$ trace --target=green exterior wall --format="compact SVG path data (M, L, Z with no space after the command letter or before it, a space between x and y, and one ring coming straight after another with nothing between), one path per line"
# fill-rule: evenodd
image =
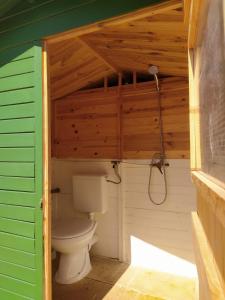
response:
M43 270L42 213L41 209L42 187L42 74L41 66L42 52L41 46L36 43L32 43L25 46L7 50L0 55L0 299L8 300L31 299L42 299L43 285Z
M25 42L27 41L38 40L46 36L61 32L78 27L89 24L115 16L124 14L134 10L164 1L156 0L95 0L60 0L56 1L39 1L42 3L38 5L33 4L32 10L19 11L19 14L14 15L15 11L11 11L12 17L10 17L10 12L8 16L0 22L0 28L1 44L0 49Z
M0 19L0 300L43 299L43 266L42 211L40 205L42 197L42 183L43 179L42 168L42 68L42 52L41 41L43 37L119 15L160 2L156 0L89 0L37 1L33 3L31 7L24 1L14 1L16 6L5 6Z

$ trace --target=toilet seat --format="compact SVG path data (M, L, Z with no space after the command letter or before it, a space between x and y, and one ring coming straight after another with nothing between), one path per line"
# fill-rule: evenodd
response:
M74 219L61 220L55 221L52 227L52 238L57 239L68 239L77 238L85 235L91 232L96 226L96 222L92 220L85 218L72 218Z

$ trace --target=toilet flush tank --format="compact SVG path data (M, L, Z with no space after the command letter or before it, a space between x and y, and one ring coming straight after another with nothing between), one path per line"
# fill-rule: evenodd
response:
M90 213L99 212L104 213L107 209L107 184L106 179L104 175L74 175L73 178L73 197L74 207L77 211Z

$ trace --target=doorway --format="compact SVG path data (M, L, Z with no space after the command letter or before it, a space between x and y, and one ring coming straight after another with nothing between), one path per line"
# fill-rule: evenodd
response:
M88 49L90 54L89 59L89 64L85 72L78 72L79 77L74 70L70 70L61 77L59 73L55 78L56 79L55 86L53 93L57 103L57 107L52 108L51 111L54 115L57 111L65 109L62 105L60 109L60 98L65 97L77 92L83 95L85 89L101 88L106 91L114 91L113 89L119 81L119 97L121 96L122 90L127 91L131 83L133 88L137 92L140 83L147 86L150 75L146 74L148 65L153 61L160 65L160 70L162 73L162 82L168 85L172 84L173 78L166 78L173 76L177 85L182 83L185 87L185 80L177 79L178 76L183 78L187 70L187 64L185 58L186 49L182 47L185 39L185 35L182 31L182 26L179 33L181 36L179 40L176 44L177 48L175 52L179 52L179 61L172 64L164 62L173 58L169 57L163 59L165 54L162 49L165 45L156 43L155 47L162 50L153 49L150 55L147 51L149 46L148 41L151 45L154 40L154 35L159 40L164 28L158 29L156 25L156 21L157 17L153 16L146 17L146 12L142 15L135 15L127 17L119 17L119 21L105 22L103 28L99 29L89 28L90 32L77 30L64 37L61 34L55 41L51 40L47 41L47 48L55 47L55 52L60 52L60 47L64 47L68 41L75 49L83 55L83 67L85 67L85 60L88 61L85 57L84 49ZM142 127L135 137L130 134L126 140L121 139L119 148L117 144L110 148L104 147L111 151L115 151L109 156L114 158L116 155L121 154L121 147L124 158L137 159L147 159L156 151L150 147L153 145L157 148L157 137L152 135L151 145L148 143L145 135L140 139ZM171 139L167 142L170 147L167 148L168 156L181 159L188 158L189 153L188 138L188 130L185 126L183 134L170 135ZM73 135L78 135L77 129L73 125L75 124L69 124L69 127L60 126L67 129L54 133L54 138L51 142L55 145L57 155L80 155L85 152L79 150L74 143L66 146L60 143L72 127ZM115 66L112 68L109 62L109 56L113 57L112 52L117 59L117 68L118 62L124 63L128 70L124 74L120 75L115 79L111 74L118 72ZM168 14L176 18L176 22L182 22L183 18L183 14L176 8L172 7L168 10ZM92 41L93 37L99 41L100 48L107 49L102 56L94 54L91 45L99 44ZM126 256L132 256L129 252L130 245L129 244L129 237L125 243L124 232L120 232L119 237L121 244L126 244L127 249ZM65 62L70 54L65 47L65 52L61 50L63 53L60 64L65 66ZM150 34L143 29L149 24L154 25L155 31L158 31ZM99 151L100 147L96 147L99 149L87 153L95 159L99 157ZM142 228L136 235L143 238L147 234L143 232L144 224ZM121 224L123 221L123 202L122 204L119 217ZM144 31L142 34L136 33L134 28L136 25ZM140 36L143 44L139 49L136 44ZM121 115L132 115L132 108L129 112L124 110ZM138 147L144 145L145 149L134 149L133 142ZM182 146L178 149L172 147L177 143ZM121 108L121 102L113 109L117 110ZM188 100L183 98L184 107L188 104ZM180 253L185 249L180 249L179 256L185 257L184 251L181 255ZM117 33L113 32L117 26L121 26ZM117 137L119 130L115 127L115 136ZM157 247L162 247L158 241L155 241ZM144 52L137 56L137 50ZM129 211L134 211L134 207L129 207ZM122 116L116 113L117 120ZM108 40L112 42L112 46L108 45ZM123 32L122 40L118 38ZM121 53L121 56L115 55L115 53ZM130 122L133 120L126 119L126 122ZM117 35L117 38L112 37L113 34ZM141 24L144 18L145 25ZM180 109L185 115L185 110ZM55 139L55 137L60 137L60 140ZM89 78L90 74L94 82ZM144 40L148 35L147 42ZM179 116L184 120L181 113ZM172 57L176 54L170 53ZM93 55L97 57L93 60ZM72 63L69 63L70 67L72 67ZM141 112L141 107L137 109ZM192 204L187 209L191 209ZM75 62L76 64L76 58L73 58ZM106 44L103 43L105 38ZM127 55L132 52L131 56ZM96 63L92 66L93 61ZM143 219L140 215L138 218ZM105 30L104 34L101 30ZM59 123L60 116L57 121ZM147 126L144 130L148 130ZM80 67L75 66L75 69ZM69 103L69 98L66 102ZM127 191L132 193L132 190ZM176 243L175 238L173 243ZM75 86L76 83L80 85ZM154 88L152 84L152 90ZM74 109L70 107L68 109ZM191 260L190 256L188 259ZM149 14L151 14L149 9ZM87 147L86 149L91 149Z

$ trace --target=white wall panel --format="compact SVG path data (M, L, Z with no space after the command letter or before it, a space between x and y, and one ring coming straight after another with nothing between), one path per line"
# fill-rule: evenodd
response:
M191 211L196 210L195 190L190 177L189 164L189 160L168 160L170 165L167 169L168 196L166 202L160 206L156 206L149 201L148 192L149 166L146 164L150 161L140 160L136 160L132 163L144 164L138 165L125 163L121 164L122 186L108 184L108 196L109 210L103 215L96 215L98 222L97 234L99 238L98 243L94 246L93 250L95 254L111 257L119 257L120 238L122 235L123 247L123 259L128 262L132 261L132 252L137 255L137 249L132 249L132 238L139 240L141 245L146 245L146 249L140 251L140 257L144 253L147 261L153 261L152 252L148 247L152 247L168 254L168 259L170 259L170 255L188 262L194 262L194 257L192 244L191 223ZM110 162L99 162L91 161L83 162L64 160L57 160L53 159L53 186L61 188L61 194L57 196L53 206L58 208L54 210L54 216L60 217L75 214L67 207L71 207L72 201L72 175L79 173L94 173L109 174L113 179L113 171ZM157 169L154 169L151 185L152 196L158 201L163 198L164 190L162 176ZM119 231L119 223L121 214L123 221L123 230Z
M76 174L109 174L110 179L114 179L114 173L110 162L81 161L83 162L68 160L60 160L52 159L52 187L59 187L61 191L60 194L53 196L53 217L60 218L67 218L79 215L72 208L72 176ZM108 183L108 211L104 214L96 214L95 216L98 223L96 234L98 237L98 242L94 245L92 250L95 254L109 257L118 258L118 190L118 186Z
M155 269L157 265L155 261L157 255L157 251L169 260L172 258L174 268L181 269L186 267L194 272L194 256L192 244L191 221L191 212L196 210L196 200L195 189L191 181L189 164L189 160L168 160L170 166L166 168L168 189L168 196L166 202L159 206L154 205L149 199L148 194L148 183L150 170L148 165L142 166L131 164L123 164L124 226L125 256L125 260L129 262L137 261L141 262L141 257L145 257L144 265L154 266ZM163 178L158 170L154 167L151 186L152 197L157 201L163 199L164 191ZM159 258L157 267L161 270L163 262ZM141 246L138 251L134 248ZM145 164L147 161L138 161ZM132 162L137 164L137 160ZM167 270L168 272L173 270Z

